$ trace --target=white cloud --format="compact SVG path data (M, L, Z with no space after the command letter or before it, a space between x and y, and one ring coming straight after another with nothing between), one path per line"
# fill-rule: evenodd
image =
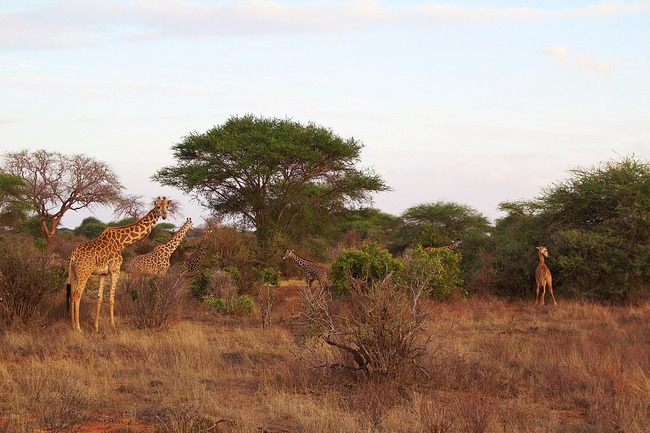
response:
M492 24L506 22L588 16L643 13L650 10L650 5L638 4L618 5L599 5L561 9L511 8L469 8L437 3L424 3L398 12L380 6L376 0L358 0L347 2L314 2L295 4L269 0L236 0L216 3L200 3L188 0L137 0L129 2L63 0L28 10L0 11L0 47L41 49L72 48L99 43L105 38L123 38L131 40L166 38L213 38L228 35L262 35L327 34L381 26L424 26Z
M556 59L560 61L566 61L568 57L570 52L570 48L563 44L557 44L544 50L547 54Z
M564 44L557 44L544 50L544 52L554 59L563 66L571 68L576 68L589 70L598 74L606 78L610 78L616 68L609 63L586 55L575 53L573 49Z

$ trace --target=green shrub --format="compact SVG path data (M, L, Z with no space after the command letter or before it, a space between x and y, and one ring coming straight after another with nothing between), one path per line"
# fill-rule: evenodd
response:
M446 248L426 252L419 246L406 254L404 261L404 267L398 276L398 282L414 290L422 291L432 298L437 299L446 299L455 294L465 294L463 287L463 281L460 277L461 271L460 266L461 254Z
M388 275L401 270L403 266L402 261L394 258L387 249L381 248L374 242L365 244L361 249L352 248L344 250L342 254L333 262L331 269L332 279L335 295L342 296L349 294L352 288L352 281L356 280L361 282L365 285L370 286L385 279Z
M237 284L239 284L242 280L242 274L240 270L236 267L232 266L228 266L223 268L223 271L229 273L232 277L233 281Z
M196 273L192 279L190 286L192 294L198 299L202 299L207 294L210 281L210 277L212 272L208 269L202 269Z
M222 314L230 314L239 315L251 313L255 307L255 302L250 296L244 295L233 298L231 302L227 303L224 298L211 295L207 295L201 298L203 302L212 307Z

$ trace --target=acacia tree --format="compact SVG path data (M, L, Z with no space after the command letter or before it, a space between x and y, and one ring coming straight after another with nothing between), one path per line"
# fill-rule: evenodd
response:
M459 238L466 242L468 236L474 236L485 237L491 229L488 219L478 211L469 206L458 203L438 201L434 203L425 203L408 208L402 215L405 225L403 233L407 241L412 244L419 243L425 246L432 246L445 244Z
M58 226L65 213L70 210L74 211L98 205L110 205L118 203L123 187L112 169L107 164L81 154L69 156L56 152L41 150L31 152L24 150L5 154L4 171L21 178L27 183L26 193L39 219L41 230L45 236L49 247L51 247Z
M192 133L173 146L173 153L178 165L162 168L152 178L163 184L181 189L209 207L216 216L235 218L246 227L255 230L257 241L263 247L269 247L274 236L280 235L293 240L305 233L300 231L306 226L315 231L329 218L369 202L371 193L388 190L382 179L370 170L361 170L355 167L359 161L362 144L353 138L344 139L336 135L329 129L310 123L305 125L286 119L272 119L246 115L242 117L232 117L222 125L216 126L204 133Z

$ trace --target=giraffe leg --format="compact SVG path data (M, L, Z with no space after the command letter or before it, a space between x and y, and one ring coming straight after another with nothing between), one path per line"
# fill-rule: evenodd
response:
M541 294L541 298L540 305L544 306L545 304L545 298L546 284L545 282L542 286Z
M538 305L539 303L539 297L540 287L539 283L537 283L536 288L536 294L535 305Z
M71 317L71 323L73 330L80 330L80 301L86 284L85 280L84 282L78 281L75 287L71 291L71 307L70 311Z
M100 275L99 278L99 282L97 302L96 312L95 319L95 332L98 332L99 324L99 318L101 305L103 301L103 288L105 279L105 275Z
M552 282L550 282L548 283L549 287L549 291L552 297L553 302L557 307L557 303L554 297L552 286Z
M80 330L79 312L80 306L80 297L76 291L72 296L71 317L72 330Z
M117 282L119 277L119 273L115 273L111 274L111 284L109 296L109 301L110 319L111 325L114 329L115 325L114 320L114 298Z

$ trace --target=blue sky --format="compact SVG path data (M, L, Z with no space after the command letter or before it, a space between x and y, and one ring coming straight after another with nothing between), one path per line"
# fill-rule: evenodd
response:
M375 169L394 190L375 196L374 206L395 216L417 204L448 200L469 205L491 219L501 216L497 210L499 202L538 197L544 188L570 177L569 170L633 154L648 159L650 150L650 1L335 1L229 1L167 0L100 1L67 0L0 1L0 151L47 149L68 154L83 153L110 164L130 194L150 198L165 194L183 203L183 212L171 221L180 226L187 216L199 221L208 214L181 193L149 180L163 166L174 164L171 147L191 132L204 132L232 116L248 114L310 122L329 128L344 138L354 137L365 145L360 166ZM88 213L66 215L62 225L75 228ZM113 219L109 209L97 208L94 215L105 221Z

